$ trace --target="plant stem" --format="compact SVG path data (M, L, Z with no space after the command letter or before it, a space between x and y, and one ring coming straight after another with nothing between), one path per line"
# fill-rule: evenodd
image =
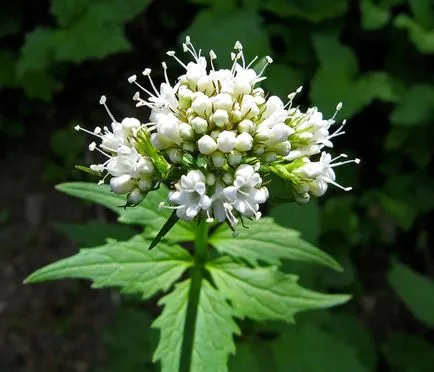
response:
M208 227L205 219L200 219L196 232L194 265L191 272L191 281L189 293L183 339L180 362L180 372L190 372L196 321L198 307L202 280L204 265L207 261L208 245Z

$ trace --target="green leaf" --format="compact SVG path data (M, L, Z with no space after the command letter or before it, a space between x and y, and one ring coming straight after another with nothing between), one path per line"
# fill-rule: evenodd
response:
M166 222L156 236L152 241L149 247L149 251L150 250L156 246L161 240L174 226L177 222L178 222L179 218L176 213L176 210L174 210L167 221Z
M382 346L383 352L389 365L394 372L432 372L434 369L434 344L414 335L406 334L392 334L388 340Z
M88 8L92 2L89 0L52 0L51 5L51 12L56 18L59 24L63 26L68 26L72 24L77 21Z
M434 54L434 29L427 30L421 26L412 19L406 15L402 14L397 16L393 22L395 27L399 29L403 29L408 31L410 39L414 45L421 53L428 54Z
M300 232L304 239L313 244L316 244L318 239L320 227L319 212L318 204L316 200L311 200L307 205L299 205L295 203L280 203L271 209L270 216L281 226L294 229Z
M376 30L381 28L387 23L388 23L391 17L390 12L386 9L381 7L376 4L371 0L362 0L360 3L361 16L361 21L363 29L368 30Z
M312 36L313 45L318 59L322 68L331 71L338 71L342 74L351 76L357 73L358 69L358 63L357 58L352 49L345 45L341 44L336 35L329 34L315 33Z
M299 232L279 226L271 218L263 218L250 224L248 229L239 228L239 235L234 238L230 229L225 225L220 226L211 236L209 241L219 252L243 259L247 261L252 265L257 265L259 260L267 263L276 265L280 264L281 259L289 259L298 261L309 262L325 265L337 271L341 270L340 265L332 257L299 238Z
M90 221L90 222L83 224L56 223L55 226L73 240L81 247L89 247L103 245L107 239L112 239L120 241L128 240L134 236L136 232L131 227L118 224L112 224L99 221Z
M48 68L52 60L53 50L55 47L54 31L52 29L39 27L34 29L34 30L26 35L25 42L21 49L21 56L17 64L17 72L19 75L23 75L27 72L39 72Z
M233 319L234 312L218 291L211 286L207 280L203 280L200 293L193 346L191 371L200 372L206 372L227 371L227 363L229 355L235 353L235 346L233 340L233 334L239 334L240 330ZM154 354L154 361L160 361L162 365L162 372L178 372L179 368L184 326L186 317L189 287L192 280L189 279L175 286L174 291L162 298L158 304L165 305L163 312L154 322L152 326L161 330L160 342Z
M326 332L308 324L294 327L292 332L288 332L284 334L278 339L273 342L273 351L277 365L276 372L298 371L309 372L367 372L369 371L359 360L353 348L335 338Z
M427 325L434 328L434 281L412 270L408 267L398 262L393 262L387 276L389 283L399 297L407 306L414 316Z
M258 267L253 269L237 263L228 257L222 257L207 264L207 268L220 291L231 303L239 316L246 317L259 321L270 320L280 320L288 322L294 322L294 315L301 311L329 307L345 303L351 298L347 295L330 295L318 293L303 288L298 285L296 276L282 273L275 267Z
M281 17L296 17L316 23L326 19L338 17L346 12L348 5L348 0L294 0L290 1L282 0L267 0L264 5L265 9L272 12Z
M262 19L254 12L247 10L234 10L229 13L225 11L214 10L202 10L195 19L186 33L191 36L193 42L197 48L206 48L213 49L217 55L217 64L225 65L230 59L230 54L233 50L234 43L238 40L242 43L245 50L247 61L257 56L261 57L270 53L270 47L268 38L266 33L262 26Z
M125 204L125 196L118 195L110 191L109 185L97 185L96 183L74 182L57 185L56 189L69 195L100 204L110 209L119 215L119 221L128 224L137 224L147 226L147 234L151 237L155 236L164 224L171 214L170 210L158 207L160 202L166 200L168 191L163 185L158 190L150 192L142 203L135 207L130 207L125 209L121 207ZM168 241L185 241L194 240L194 226L183 221L179 221L168 234L166 237Z
M431 124L434 120L434 87L426 84L419 84L411 87L404 96L401 103L397 105L391 115L390 119L393 124L402 126L409 125L418 125Z
M92 288L119 287L126 293L140 292L145 300L161 290L167 291L170 287L192 263L192 259L186 250L177 245L160 244L159 249L148 251L149 242L140 236L136 236L130 240L125 242L110 241L104 246L87 249L81 249L79 253L71 257L58 261L38 270L27 278L25 282L30 283L66 278L84 278L94 281Z

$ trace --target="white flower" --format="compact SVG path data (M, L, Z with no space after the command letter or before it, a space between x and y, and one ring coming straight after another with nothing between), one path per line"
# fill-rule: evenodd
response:
M262 181L260 176L251 165L243 164L238 167L235 172L235 179L233 185L225 188L223 192L225 196L231 205L244 216L259 218L261 214L258 212L259 208L259 204L264 203L268 197L268 191L266 187L261 187Z
M206 190L205 177L201 171L197 170L190 170L187 174L182 176L179 182L175 185L176 191L169 193L169 200L170 202L177 205L176 210L177 216L188 221L193 219L202 210L208 210L211 205L211 199L206 194Z

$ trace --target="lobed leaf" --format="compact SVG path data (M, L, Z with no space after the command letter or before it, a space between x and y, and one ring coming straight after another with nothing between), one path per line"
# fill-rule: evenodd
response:
M200 293L193 346L191 371L200 372L220 372L227 371L227 363L229 355L235 353L235 345L233 341L233 334L239 334L240 330L233 319L234 311L215 288L213 288L207 280L203 280ZM154 322L152 326L161 330L160 341L154 355L154 361L160 360L162 365L162 372L175 372L179 371L183 333L187 310L188 294L191 280L189 279L176 285L174 291L161 299L159 303L165 306L162 313Z
M251 268L238 264L228 257L223 257L207 263L207 268L221 293L229 300L239 316L246 317L259 321L270 320L280 320L288 322L294 322L294 315L299 312L312 309L325 308L345 303L351 297L347 295L327 295L305 289L297 284L297 277L278 271L276 267L263 267Z
M186 250L176 245L160 244L159 249L148 251L149 241L140 236L136 236L125 242L111 241L100 247L80 250L78 254L51 264L36 271L25 280L26 283L35 283L50 280L69 278L82 278L94 281L92 288L115 287L120 287L125 293L141 292L144 299L149 298L160 290L167 291L170 287L192 263L192 258Z
M170 210L158 207L160 202L166 200L168 190L163 185L157 190L150 192L142 203L135 207L121 208L125 203L125 197L111 192L109 185L98 185L94 183L78 182L73 182L69 183L64 183L56 186L56 189L69 195L100 204L110 209L119 215L119 221L128 224L135 224L147 226L146 232L150 237L156 235L163 225L164 225L171 214ZM170 241L185 241L194 240L194 226L183 221L179 221L164 238Z
M248 229L239 229L239 234L235 239L232 235L232 231L225 225L220 226L211 236L209 241L219 252L243 259L247 261L252 265L257 265L259 260L270 264L279 265L282 259L289 259L299 261L316 263L324 265L338 271L342 270L338 262L326 253L302 240L298 232L279 226L270 218L264 218L249 225Z

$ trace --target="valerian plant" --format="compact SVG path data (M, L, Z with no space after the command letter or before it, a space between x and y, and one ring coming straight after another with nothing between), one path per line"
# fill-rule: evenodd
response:
M358 159L339 161L347 156L342 154L334 158L325 150L332 147L332 139L344 133L343 124L332 132L336 114L327 120L316 107L304 112L292 104L300 88L290 94L286 103L276 96L268 96L258 84L265 79L265 69L272 59L268 56L254 66L256 58L247 65L241 43L237 41L231 54L232 66L228 69L216 69L216 55L211 49L208 61L187 37L182 48L194 58L186 64L171 51L166 54L175 59L186 71L172 84L169 79L166 62L162 63L165 79L158 90L150 75L151 69L144 69L143 74L149 82L148 88L139 83L136 74L127 79L141 90L134 95L137 106L150 108L151 112L148 123L128 116L119 122L110 111L103 96L100 101L107 111L112 125L90 131L77 125L76 129L84 131L96 137L100 143L92 142L88 149L102 153L105 161L85 169L101 177L99 184L73 183L59 185L58 190L102 204L118 213L120 222L144 225L144 232L127 241L109 241L101 247L82 249L79 253L38 270L27 279L28 283L71 277L91 279L95 288L115 286L128 293L139 292L145 300L161 291L168 292L158 303L165 307L152 326L161 330L160 342L154 354L154 361L160 361L163 371L226 371L228 356L236 352L233 336L241 334L235 319L280 320L291 323L299 311L329 307L346 302L350 296L322 294L301 287L297 282L298 278L279 270L282 259L288 259L321 264L338 271L342 268L332 257L302 240L297 232L278 226L271 218L261 218L260 205L265 203L269 197L267 185L273 175L282 179L288 187L287 199L300 203L307 203L311 197L323 195L330 184L350 191L336 182L334 168L350 162L358 163ZM190 241L194 241L194 251L186 248ZM343 107L338 103L336 113ZM108 177L110 186L104 184Z

